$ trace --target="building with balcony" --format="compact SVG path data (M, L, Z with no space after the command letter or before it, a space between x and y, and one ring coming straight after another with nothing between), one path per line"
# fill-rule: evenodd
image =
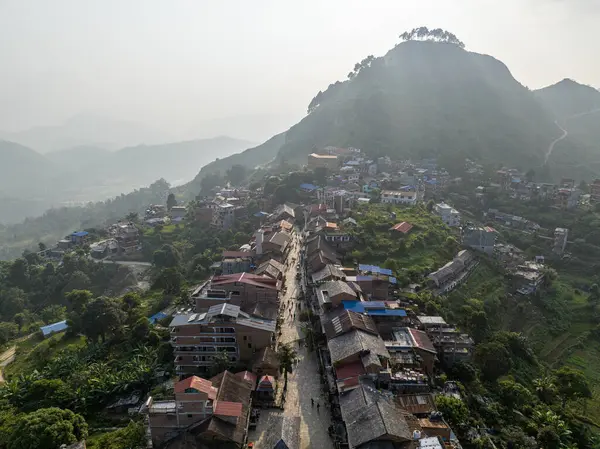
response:
M182 380L174 385L174 399L155 402L151 396L146 403L151 437L154 446L159 447L168 440L176 444L182 441L193 443L188 447L222 448L220 447L242 448L245 442L249 423L251 404L251 396L256 382L254 376L248 376L246 372L235 374L226 371L208 380L194 376Z
M213 211L211 225L219 229L225 230L229 229L233 225L235 216L234 214L235 210L235 206L227 203L217 204Z
M439 203L434 206L434 213L439 216L446 225L450 227L456 227L460 225L460 213L455 209L449 205L445 203Z
M209 308L207 312L176 315L169 326L171 335L171 343L174 349L176 371L177 375L204 373L213 365L215 356L221 352L225 352L233 364L239 361L250 361L256 352L271 345L276 326L275 321L255 317L241 311L239 306L228 304L218 304Z
M414 191L404 190L399 191L391 190L383 190L381 193L381 202L388 204L396 204L413 205L417 204L419 198L418 192L413 190Z

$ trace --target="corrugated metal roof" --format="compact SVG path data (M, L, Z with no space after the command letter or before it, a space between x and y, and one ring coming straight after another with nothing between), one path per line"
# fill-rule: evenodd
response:
M68 321L65 320L45 326L39 328L44 336L50 335L50 334L63 331L67 329L68 327L67 322Z

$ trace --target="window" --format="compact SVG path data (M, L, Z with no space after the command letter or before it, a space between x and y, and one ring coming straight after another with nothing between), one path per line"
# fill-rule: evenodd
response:
M191 414L187 414L187 418L191 418L194 416Z
M246 341L247 341L247 336L243 336L243 340Z
M252 344L250 343L248 343L248 348L251 349L252 349Z

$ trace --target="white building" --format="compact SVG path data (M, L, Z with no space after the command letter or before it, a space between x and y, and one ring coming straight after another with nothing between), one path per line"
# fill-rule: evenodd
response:
M449 205L445 203L440 203L435 205L434 210L435 214L441 217L442 221L447 225L451 227L456 227L460 225L460 213L455 209Z
M396 204L415 205L418 201L418 193L415 191L404 191L386 190L381 191L381 203Z
M554 241L553 252L557 254L563 254L568 240L568 229L564 228L556 228L554 232Z

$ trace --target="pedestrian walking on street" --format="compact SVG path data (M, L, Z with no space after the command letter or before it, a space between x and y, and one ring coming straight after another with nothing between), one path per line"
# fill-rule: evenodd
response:
M311 398L311 407L314 407L314 400L315 399Z
M317 410L319 414L320 412L320 404L321 403L317 402Z

